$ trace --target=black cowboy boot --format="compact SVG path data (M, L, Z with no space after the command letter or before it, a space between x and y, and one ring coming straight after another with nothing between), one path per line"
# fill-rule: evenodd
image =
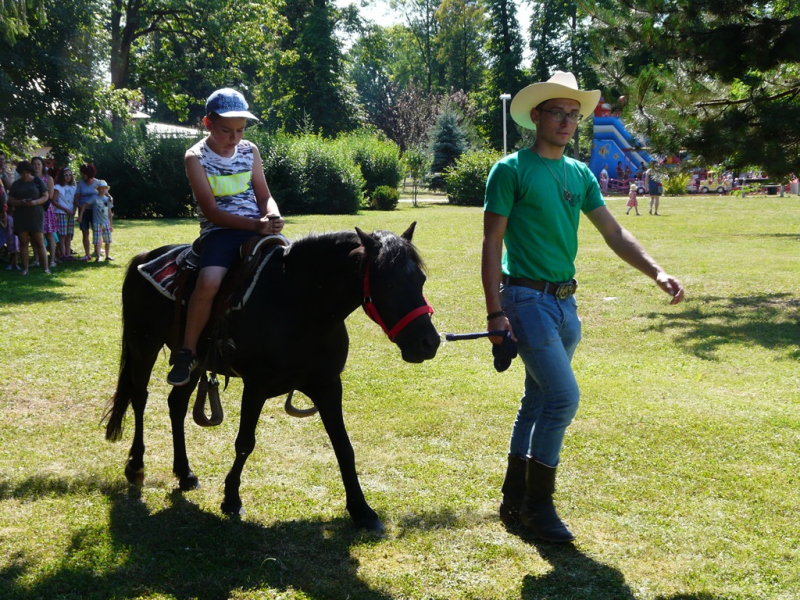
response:
M526 485L526 493L520 512L520 519L524 526L537 538L550 542L563 543L572 541L575 537L562 520L558 517L553 501L553 496L555 489L556 468L547 466L531 458L527 462Z
M522 505L526 489L526 476L527 460L519 456L509 455L507 469L504 481L501 488L503 494L503 498L499 510L500 518L503 523L507 525L518 525L520 522L520 509Z

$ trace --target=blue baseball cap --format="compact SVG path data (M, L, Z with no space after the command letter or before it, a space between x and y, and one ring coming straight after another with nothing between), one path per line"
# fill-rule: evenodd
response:
M258 121L257 117L248 111L249 106L244 97L240 92L230 88L222 88L212 93L208 98L206 102L206 114L215 113L223 117L242 117Z

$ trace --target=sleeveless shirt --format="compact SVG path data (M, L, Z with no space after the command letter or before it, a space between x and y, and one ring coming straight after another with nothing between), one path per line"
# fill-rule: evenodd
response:
M239 143L231 157L223 157L214 152L203 139L187 151L198 158L205 171L219 209L240 216L257 219L261 217L252 185L252 170L254 158L253 147L250 141L243 140ZM201 235L222 227L209 221L198 205L198 213L201 229Z

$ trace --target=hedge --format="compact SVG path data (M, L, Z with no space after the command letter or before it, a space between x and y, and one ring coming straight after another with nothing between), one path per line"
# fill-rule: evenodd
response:
M462 155L457 159L455 165L445 170L444 177L446 184L448 203L467 206L483 206L486 180L493 165L502 157L502 152L483 150L468 152Z

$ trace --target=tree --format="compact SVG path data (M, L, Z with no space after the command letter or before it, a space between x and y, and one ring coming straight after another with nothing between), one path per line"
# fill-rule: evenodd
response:
M476 90L482 82L484 68L482 52L485 38L485 18L483 8L477 0L443 0L436 13L440 26L438 41L437 59L443 67L445 85L447 89L460 89L467 93Z
M45 0L4 0L0 5L0 40L12 44L20 37L27 36L30 30L29 20L35 23L44 21L45 15Z
M286 3L282 11L289 25L289 31L280 41L278 64L263 72L264 82L258 87L259 101L266 111L272 127L281 127L289 132L300 131L303 123L309 121L314 129L328 136L354 129L361 121L355 91L346 80L341 53L341 43L335 35L335 30L343 15L324 0L297 0Z
M33 138L52 146L59 160L63 161L68 154L74 154L91 138L103 135L102 127L105 109L124 110L120 95L109 91L98 76L96 67L102 56L102 37L95 32L93 18L100 6L94 0L64 0L50 5L47 21L33 21L28 35L17 39L13 44L0 40L0 97L4 100L0 114L0 135L5 145L22 153L27 142Z
M392 51L391 42L384 28L373 25L366 28L361 36L352 47L348 55L348 75L353 82L359 98L365 109L368 121L373 124L380 127L383 116L387 114L395 98L395 88L392 84L390 65Z
M409 147L425 143L427 139L427 134L435 122L441 101L441 95L426 93L423 86L412 81L404 90L397 95L397 99L380 121L380 127L386 133L387 137L397 143L403 153Z
M478 132L494 149L503 148L503 122L501 94L506 93L513 94L523 87L524 79L522 70L523 44L516 15L516 5L510 0L487 0L489 16L489 32L487 36L486 51L488 58L488 68L485 80L481 88L474 97L477 109L475 121ZM513 122L507 117L507 142L509 148L514 148L520 138L518 130L513 126Z
M431 168L433 175L430 184L430 189L444 189L444 170L455 165L457 159L467 150L466 136L458 124L458 117L453 110L445 110L438 117L431 133L431 153L433 157Z
M419 145L409 148L406 152L403 158L405 163L408 175L412 177L412 191L413 207L418 206L417 198L419 185L424 181L424 178L430 167L431 161L430 156L423 146Z
M407 27L414 45L420 56L425 69L424 78L419 79L425 82L427 92L441 90L443 86L443 69L437 58L438 54L438 36L440 25L436 17L437 10L441 4L441 0L393 0L392 6L399 9L405 17Z
M144 90L150 109L176 121L195 120L202 116L204 99L213 90L224 85L247 88L250 80L254 79L261 64L270 60L286 24L277 11L279 0L255 0L245 3L237 3L231 0L142 0L135 2L112 1L101 13L110 34L108 51L112 84L116 89L139 88Z
M687 0L609 0L604 7L591 1L586 7L595 20L598 67L607 86L628 97L626 114L635 133L645 136L654 150L665 155L684 150L709 163L723 163L734 170L757 166L779 180L792 172L800 173L800 43L800 7L794 2Z

